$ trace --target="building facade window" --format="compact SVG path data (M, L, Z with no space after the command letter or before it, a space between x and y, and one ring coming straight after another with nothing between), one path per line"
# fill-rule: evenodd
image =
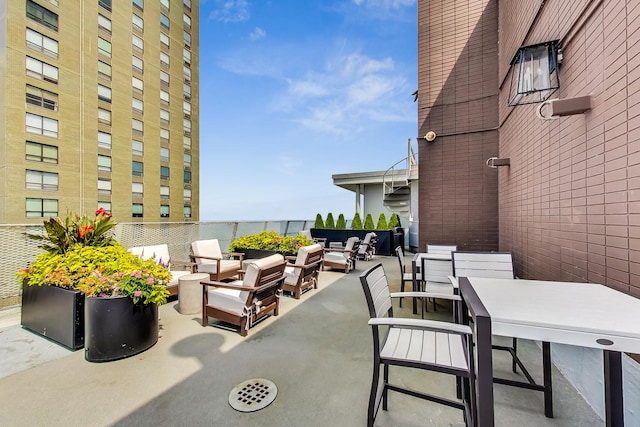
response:
M170 206L168 205L160 205L160 217L163 218L169 218L170 214Z
M191 154L189 153L184 153L183 158L184 167L186 167L190 168L191 166Z
M111 212L112 207L111 202L98 201L98 202L97 206L99 210L101 208L109 212Z
M192 180L192 175L191 171L187 171L185 170L183 175L184 183L187 184L191 184Z
M170 121L170 113L168 110L160 109L160 120L161 124L163 124L168 125Z
M99 84L98 87L98 98L99 100L104 102L111 103L112 97L112 93L111 88Z
M26 160L44 163L57 164L58 162L58 147L39 143L36 142L26 141L26 145L25 149L26 155Z
M191 20L190 16L185 13L184 15L183 13L183 20L184 24L188 27L191 27Z
M140 17L134 13L132 16L132 20L133 28L138 31L143 32L144 24L144 19Z
M166 68L170 66L170 58L168 54L162 51L160 53L160 64L161 66Z
M58 121L50 118L30 113L26 113L26 132L37 134L54 138L58 138Z
M191 4L192 4L191 0L183 0L183 4L186 9L190 11L191 9Z
M170 151L169 149L165 147L161 147L160 150L160 160L165 162L169 162Z
M101 61L98 61L98 73L99 77L105 80L111 81L112 77L112 70L111 65Z
M99 54L111 58L112 48L111 43L108 41L104 39L99 37L98 40L98 50Z
M33 218L56 217L58 216L58 200L56 199L30 198L26 198L26 204L25 213L27 218Z
M170 6L169 4L169 0L160 0L161 7L165 10L167 10L168 11Z
M170 131L167 129L161 128L160 131L160 138L161 142L165 143L169 143L170 141Z
M143 136L144 132L144 124L141 120L133 119L132 120L132 130L135 135Z
M134 92L139 94L143 94L144 90L144 84L143 80L140 79L135 77L132 77L132 87Z
M191 200L192 194L192 190L188 188L185 188L183 191L183 197L185 202L190 202Z
M46 36L27 27L26 32L26 44L28 48L32 49L54 58L58 58L58 43L57 41Z
M112 9L112 0L99 0L98 2L100 6L104 8L109 11L113 10Z
M163 166L161 166L160 169L160 179L163 180L169 180L170 178L170 171L169 167Z
M133 5L139 9L142 10L144 9L144 4L143 0L132 0Z
M185 83L183 85L183 91L184 99L186 100L190 100L191 98L191 88L189 84Z
M34 86L26 85L26 103L35 106L43 108L49 110L54 111L58 111L58 94L44 90Z
M31 0L27 0L26 5L26 16L30 19L43 25L54 31L58 32L58 15L51 11L43 7Z
M191 48L191 35L188 31L184 30L183 33L183 39L185 47L189 49Z
M99 131L98 134L98 147L101 148L110 150L111 148L111 134L105 132Z
M143 142L139 140L132 140L132 154L138 156L142 156L144 151L143 148Z
M98 28L102 31L110 35L111 35L112 29L112 24L110 19L100 14L98 14Z
M143 163L138 161L132 161L132 175L135 176L143 176Z
M183 70L184 82L186 84L190 84L191 82L191 70L189 67L185 66L183 66Z
M190 135L191 133L191 120L187 119L183 119L183 130L185 135Z
M191 139L190 135L184 135L183 138L183 145L184 149L189 150L191 149Z
M112 159L110 156L102 155L98 155L98 171L105 172L111 172L112 170Z
M132 182L132 196L135 197L142 198L144 193L143 188L144 188L143 183L136 182Z
M160 35L160 39L161 47L168 49L170 48L170 40L169 36L161 32Z
M57 84L58 80L58 68L46 63L31 57L27 56L26 59L26 74L31 77L37 78L43 80L56 84Z
M139 53L143 53L144 49L144 43L143 39L133 34L132 37L132 44L133 50Z
M26 170L26 189L35 190L54 191L58 191L58 174L56 173L33 170Z
M187 101L183 101L183 108L184 118L190 118L191 116L191 103Z
M98 186L98 195L111 195L112 185L111 180L109 179L99 178L97 188Z
M170 198L170 187L168 186L160 186L160 198L164 200L166 200Z
M184 48L183 49L183 60L185 65L190 66L191 64L191 53L188 49Z
M170 30L170 22L169 17L162 13L160 15L160 22L161 26L168 30L169 28Z
M143 101L136 98L132 98L132 111L137 114L143 114Z
M98 108L98 122L107 125L111 125L111 111L102 108Z
M186 206L186 204L183 208L183 212L184 218L191 218L192 216L191 206Z
M132 56L132 70L141 74L143 73L143 60L135 56Z
M139 203L133 203L132 206L132 217L138 218L142 218L143 216L143 204Z
M169 92L166 91L161 89L160 92L160 100L162 104L169 105L170 103L170 97Z
M170 85L170 77L168 73L164 71L160 71L160 81L162 86L169 87Z

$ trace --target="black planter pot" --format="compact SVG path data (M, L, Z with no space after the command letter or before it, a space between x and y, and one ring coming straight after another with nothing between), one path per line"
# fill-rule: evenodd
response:
M363 230L341 229L323 229L311 228L310 230L313 237L327 238L327 247L330 242L339 242L344 244L349 237L358 237L362 242L368 232L373 231L377 234L376 254L378 255L395 256L395 247L399 245L404 246L404 241L400 242L396 235L395 239L394 236L398 233L393 230Z
M244 259L257 259L266 257L277 253L276 251L270 250L250 249L246 249L238 248L234 252L244 253Z
M23 286L21 316L21 326L72 350L76 350L84 347L84 307L85 297L81 292L52 286L30 286L25 283Z
M154 304L145 305L133 303L129 297L116 297L114 298L85 298L85 360L92 362L103 362L116 360L132 356L140 353L155 345L158 339L158 306Z

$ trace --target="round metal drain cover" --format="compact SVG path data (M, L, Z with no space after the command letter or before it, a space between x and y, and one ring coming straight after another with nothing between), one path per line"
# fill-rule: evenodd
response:
M242 382L233 388L229 395L229 403L231 407L240 412L252 412L265 408L275 400L277 393L277 387L272 381L265 379L252 379Z

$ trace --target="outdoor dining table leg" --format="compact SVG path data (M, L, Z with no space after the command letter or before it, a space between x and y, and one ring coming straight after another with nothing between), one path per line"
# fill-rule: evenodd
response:
M605 389L606 427L624 427L623 395L622 364L621 352L605 350L603 352L604 365Z

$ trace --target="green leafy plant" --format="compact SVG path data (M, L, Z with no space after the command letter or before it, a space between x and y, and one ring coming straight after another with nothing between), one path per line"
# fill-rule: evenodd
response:
M166 285L171 279L171 274L165 267L152 260L144 260L128 251L112 237L107 234L114 226L110 213L102 209L95 211L95 219L70 213L65 219L53 218L44 221L45 234L26 234L32 239L44 242L40 247L46 251L38 255L29 267L19 270L16 275L22 284L33 286L49 285L81 291L88 297L106 297L127 296L135 303L164 305L169 294Z
M64 220L58 217L44 220L43 225L45 230L45 234L36 234L26 233L30 239L45 242L38 247L48 252L64 254L69 248L75 245L88 246L107 246L112 245L115 240L107 234L115 225L109 212L101 208L95 211L95 217L91 218L73 213L69 213Z
M370 213L368 213L365 218L364 229L367 230L372 230L374 229L374 225L372 217Z
M335 222L333 216L331 212L329 212L326 219L325 224L325 228L330 229L335 229Z
M320 229L324 229L324 222L320 213L319 212L316 216L315 222L314 224L314 228Z
M351 224L351 228L354 230L362 230L363 228L363 226L361 218L359 213L357 212L356 212L353 219Z
M388 225L390 229L392 229L400 226L400 223L398 214L394 212L392 214Z
M385 230L389 229L386 219L386 217L384 213L380 213L376 227L376 229L381 230Z
M303 246L313 245L313 241L303 235L291 236L280 236L277 232L271 231L265 231L260 233L242 236L230 243L229 250L241 252L242 249L272 250L282 253L293 254L297 253L298 249Z
M346 221L343 214L341 214L343 213L339 214L336 224L336 229L342 229L342 230L346 229Z

